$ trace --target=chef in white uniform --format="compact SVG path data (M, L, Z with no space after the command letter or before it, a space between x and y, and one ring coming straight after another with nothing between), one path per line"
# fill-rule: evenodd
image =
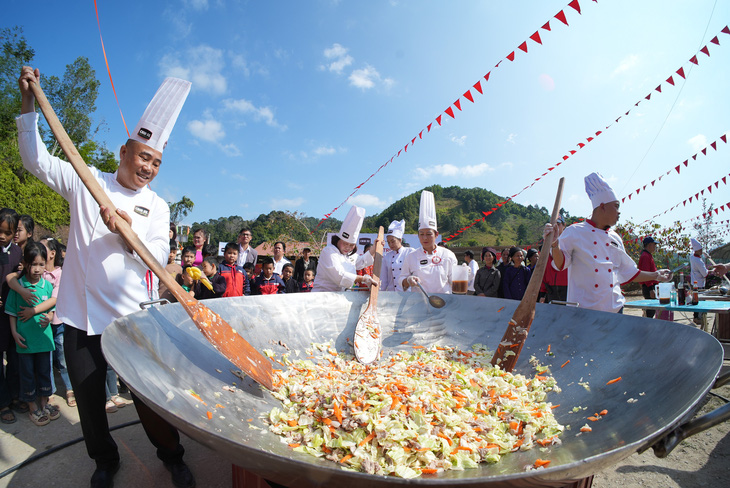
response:
M696 281L698 288L704 288L706 278L710 271L702 260L702 246L700 242L691 237L690 241L694 255L690 256L691 276L691 284L694 288Z
M149 300L147 276L149 271L139 257L129 250L117 232L116 219L125 219L162 266L166 263L169 252L169 206L147 186L158 173L162 160L162 153L191 86L187 81L171 78L166 79L147 108L129 140L120 149L120 165L115 173L103 173L91 166L90 171L117 208L116 214L97 204L71 165L49 154L38 132L38 115L35 111L35 99L29 83L40 83L40 72L24 66L19 80L22 102L21 115L16 119L20 152L24 167L69 202L70 220L68 244L56 312L64 324L65 351L68 371L76 398L81 425L88 454L97 464L91 480L92 488L110 486L119 467L118 449L109 431L105 408L105 387L107 364L101 350L101 333L115 319L139 310L139 303ZM194 478L182 460L184 450L180 444L177 430L133 396L141 422L150 440L157 448L157 455L171 472L175 486L195 486Z
M419 282L427 293L452 293L452 270L457 264L457 259L453 252L446 248L437 245L436 240L438 235L435 202L433 193L424 190L421 194L419 214L419 239L421 247L407 256L404 260L401 275L401 285L405 291L412 287L414 291L419 291L417 286Z
M400 276L402 270L404 258L416 250L413 248L402 246L402 240L406 225L405 220L391 222L388 228L386 239L389 250L383 257L381 269L381 290L388 291L402 291Z
M367 275L358 276L355 271L373 265L375 246L371 246L371 250L358 257L356 245L365 215L365 209L353 205L341 225L340 233L332 237L331 243L322 251L318 262L317 273L312 290L313 292L330 291L343 291L349 288L354 284L362 284L369 289L372 284L379 284L378 278Z
M558 271L568 268L568 290L567 301L578 303L581 308L610 312L620 312L625 302L620 285L633 281L639 282L650 281L668 282L671 275L670 271L665 269L654 272L640 271L636 264L626 252L621 237L610 228L619 220L619 202L613 190L598 173L593 173L585 177L585 189L592 203L593 210L591 218L568 227L552 245L553 266ZM544 232L545 237L553 231L552 225L546 224Z

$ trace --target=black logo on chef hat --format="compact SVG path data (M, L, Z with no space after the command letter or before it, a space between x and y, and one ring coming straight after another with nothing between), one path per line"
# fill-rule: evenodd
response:
M346 232L342 232L342 237L346 239L350 237L350 235Z
M152 132L148 129L144 128L140 128L137 135L147 140L149 140L152 136Z
M432 220L429 220L428 222L429 226L433 226L434 227L436 226L436 222Z

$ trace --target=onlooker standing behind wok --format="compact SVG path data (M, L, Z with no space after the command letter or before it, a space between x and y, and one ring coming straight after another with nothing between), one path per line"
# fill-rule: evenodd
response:
M497 297L501 279L501 275L499 271L494 265L496 261L496 251L491 248L482 248L481 258L485 265L477 271L474 281L474 295L486 297Z
M523 251L520 247L513 246L509 251L509 257L512 264L505 267L504 274L502 278L502 287L504 294L504 298L519 300L523 298L525 292L531 276L531 270L523 265L524 257Z

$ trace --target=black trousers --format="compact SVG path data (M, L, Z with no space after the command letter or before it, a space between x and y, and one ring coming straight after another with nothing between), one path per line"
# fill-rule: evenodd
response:
M86 332L65 324L64 341L67 368L77 403L82 431L88 454L100 469L110 469L119 462L118 448L110 433L105 407L106 401L105 386L107 363L102 353L100 335L89 336ZM179 441L178 431L137 398L132 396L142 425L148 437L157 450L157 457L166 463L175 464L182 462L184 450Z
M652 287L650 287L642 283L641 286L642 290L642 294L645 299L651 299L651 292L655 289ZM647 318L653 318L655 315L655 311L653 310L646 310L646 314Z

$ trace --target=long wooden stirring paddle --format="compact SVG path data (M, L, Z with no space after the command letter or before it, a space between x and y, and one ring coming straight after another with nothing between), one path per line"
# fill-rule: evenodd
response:
M191 297L160 264L124 219L117 218L117 227L121 236L129 247L133 250L168 289L188 313L197 327L216 349L241 370L267 389L273 389L272 368L271 362L254 348L233 329L224 319L197 300ZM87 167L62 125L39 85L31 82L30 87L53 133L74 169L89 192L99 205L107 207L111 212L116 213L116 207Z
M377 313L377 301L380 284L371 285L369 301L365 311L362 313L357 322L353 341L356 359L363 364L369 364L377 360L379 356L381 348L381 337L382 333ZM373 273L379 280L383 255L383 243L384 231L382 225L379 229L378 237L375 246L375 253L373 267Z
M491 365L499 365L504 371L511 372L515 365L528 334L531 325L534 318L537 298L548 260L550 247L553 241L552 233L544 240L543 251L540 256L522 300L515 311L491 361ZM564 180L562 177L559 182L557 193L550 221L553 227L555 226L561 203Z

